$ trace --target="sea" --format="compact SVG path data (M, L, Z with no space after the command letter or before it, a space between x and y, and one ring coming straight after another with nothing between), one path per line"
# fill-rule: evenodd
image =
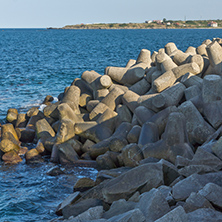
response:
M58 95L64 91L65 87L69 86L75 78L80 77L83 72L87 70L94 70L100 74L104 74L104 69L108 66L125 66L129 59L136 59L141 49L148 49L152 52L164 47L169 42L174 42L180 50L184 51L190 46L197 47L206 39L212 39L217 37L222 38L222 29L166 29L132 30L62 30L40 29L0 29L0 123L4 124L6 120L6 116L8 108L17 108L20 113L24 113L33 106L39 106L47 95L51 95L56 99ZM46 221L56 217L55 212L56 207L70 194L73 192L73 186L77 179L85 176L95 179L98 171L92 168L72 167L66 168L60 167L67 173L59 176L50 176L45 173L55 165L45 158L45 161L37 164L31 164L27 165L24 161L16 165L5 165L0 160L0 222L13 221L19 222ZM35 146L30 143L30 147Z

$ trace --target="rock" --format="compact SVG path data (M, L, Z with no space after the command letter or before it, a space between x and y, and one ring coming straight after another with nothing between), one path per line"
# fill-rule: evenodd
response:
M188 213L196 210L202 208L209 208L214 209L210 202L203 196L198 192L199 193L192 192L188 198L187 198L185 203L183 207L184 207L184 210Z
M70 86L68 90L66 91L62 100L61 103L67 103L77 115L78 114L80 113L79 107L80 91L79 87L75 86Z
M54 145L56 146L58 150L58 155L59 161L62 165L63 164L75 163L79 158L78 154L77 154L72 145L68 142L60 144L58 144Z
M11 123L15 126L17 120L18 114L18 113L17 109L14 109L10 108L10 110L9 108L7 112L6 121L9 123Z
M220 137L216 143L211 146L211 148L214 154L222 160L222 137Z
M102 217L106 219L112 218L113 217L127 212L134 209L136 207L136 203L134 202L126 201L125 199L121 199L117 201L115 201L113 202L109 210L104 213Z
M44 114L38 110L37 110L38 112L35 111L30 118L26 126L26 129L36 130L36 125L37 121L38 121L45 118ZM30 112L27 112L27 116L28 114ZM47 120L46 122L48 123Z
M138 102L137 102L140 96L134 92L130 90L129 90L122 96L122 100L123 104L127 106L132 113L134 113L135 109L139 106Z
M141 126L149 120L155 113L155 112L151 110L146 108L147 107L142 106L138 106L134 111L134 113L138 121Z
M222 106L222 101L220 100L216 101L214 101L203 105L203 113L206 118L211 125L216 129L217 129L221 126L222 122L222 110L221 112Z
M57 102L52 104L48 104L43 110L44 115L45 117L49 117L53 118L57 120L59 119L59 114L58 109L57 109L60 103L60 101Z
M204 197L209 201L215 206L219 208L222 208L222 197L221 199L222 191L222 187L217 185L213 183L209 183L205 185L198 193Z
M174 112L169 115L167 124L165 130L164 134L162 136L162 140L160 140L155 143L150 143L146 145L142 148L144 158L152 157L160 159L164 159L169 161L173 163L175 163L177 155L183 156L189 159L191 159L193 155L193 152L191 148L188 143L187 134L186 130L185 119L183 115L180 115L180 113Z
M128 211L128 212L118 215L113 217L108 220L110 222L126 222L131 221L142 222L146 221L144 216L142 212L137 208L136 209Z
M88 210L69 220L67 220L71 222L75 222L92 221L99 221L101 219L103 212L103 207L101 206L97 206L95 207L89 208Z
M37 150L36 149L32 149L28 151L28 153L27 151L25 155L26 163L33 163L43 161L42 157L41 156Z
M15 126L15 128L25 128L28 121L28 118L26 114L25 113L21 113L19 114L18 114Z
M188 216L188 221L191 222L195 222L199 221L204 222L214 222L218 221L216 222L222 221L222 213L212 209L205 208L201 208L187 214Z
M179 177L179 174L177 168L171 163L163 159L162 158L159 162L161 165L162 163L163 168L164 180L164 184L168 186L177 178Z
M56 135L56 143L63 143L69 140L75 136L74 129L74 124L72 120L66 119L62 119L60 122L60 123L57 134Z
M8 139L3 139L0 143L0 150L5 153L12 151L16 151L14 152L18 153L20 149L20 146L14 143Z
M111 179L115 177L117 177L122 174L130 170L131 169L133 168L127 167L121 167L117 168L108 170L102 170L98 172L96 180L96 184L98 184L107 179Z
M143 146L150 143L154 143L158 141L159 139L159 134L157 125L155 123L147 121L148 122L144 123L141 129L140 135L139 137L138 144Z
M134 125L128 134L127 137L127 141L130 143L137 143L140 135L141 129L142 128L138 125L135 125L135 127Z
M103 195L106 202L111 203L116 200L123 199L127 199L136 191L144 192L149 190L155 187L157 187L163 184L163 178L162 165L157 163L151 164L153 163L149 163L134 168L126 173L122 174L116 178L110 180L106 186L103 190Z
M76 123L74 126L74 130L75 134L86 139L89 139L97 143L104 140L108 138L112 135L112 131L108 128L107 127L102 125L103 124L99 124L95 121L88 121L90 122Z
M85 177L86 178L82 178L78 179L74 186L73 191L76 192L78 191L83 192L93 187L94 185L95 187L95 181L89 178Z
M220 76L218 75L208 75L204 77L203 80L202 96L204 104L205 103L210 103L214 101L221 100L222 98L222 94L220 88L221 88L222 80Z
M57 166L50 168L46 173L47 175L52 176L57 176L65 173L64 172L64 171L59 168L61 167L58 166Z
M16 132L18 136L20 141L24 143L32 143L35 137L35 130L31 129L23 128L16 128Z
M62 211L64 207L68 206L75 203L80 197L80 192L76 192L72 194L67 197L63 202L59 204L56 210L56 214L59 216L63 215L62 214Z
M126 105L119 104L116 108L116 112L118 113L118 117L117 124L116 122L117 127L123 122L127 122L131 123L132 119L132 114L130 110L128 109Z
M206 165L188 165L190 166L185 166L185 167L178 170L178 173L183 176L187 177L193 174L203 174L212 172L216 172L217 171L216 169Z
M60 121L64 119L68 119L73 121L73 125L75 123L79 123L83 122L83 121L82 117L77 114L79 113L75 113L75 112L68 104L64 103L63 103L59 105L58 106L57 108L58 112L58 116L60 120Z
M121 152L120 157L118 155L118 158L122 158L121 159L124 164L124 166L134 167L139 165L139 161L143 159L142 151L138 145L134 143L131 143L123 148Z
M197 143L199 144L203 144L209 136L213 134L215 131L203 118L191 101L186 101L179 106L179 111L183 113L186 119L186 126L189 139L190 143L193 144Z
M127 136L132 127L132 126L130 123L124 122L122 123L121 123L112 136L96 144L91 147L89 152L90 156L94 159L110 150L110 151L117 152L122 151L120 150L128 144L128 143L126 139Z
M124 91L117 87L114 87L105 98L102 99L101 103L105 104L107 106L112 110L115 110L116 106L120 104L122 99L122 95L124 94Z
M42 141L44 141L50 137L55 137L55 133L51 126L49 124L46 119L41 119L36 122L36 134L38 139L42 139Z
M141 194L140 199L138 205L138 207L141 211L145 217L147 222L150 221L154 221L160 218L166 214L170 211L170 208L167 202L161 193L161 192L154 188L148 192Z
M88 139L87 139L81 148L82 152L84 153L89 151L93 145L94 145L96 144L92 141Z
M143 95L150 90L151 86L145 78L142 79L130 87L129 86L129 90L130 90L135 93L139 95Z
M66 219L70 217L70 216L74 216L75 217L93 207L102 206L102 202L101 200L93 199L85 199L87 200L83 200L77 203L66 205L62 210L63 217Z
M20 149L18 153L19 156L25 155L28 150L28 148L26 147L20 147Z
M115 152L109 151L108 150L105 154L101 155L96 158L96 161L98 165L99 169L110 169L118 167L118 162L117 157L119 154Z
M192 160L190 161L189 165L203 165L208 166L215 170L219 170L222 169L222 161L214 155L206 151L200 147L196 150L196 151L194 155Z
M15 130L13 125L10 123L8 123L1 126L1 137L2 141L4 139L8 139L15 143L19 143L19 139L17 134Z
M18 155L18 153L13 150L11 151L10 151L6 153L2 156L2 160L3 160L5 164L16 164L22 161L21 157Z
M47 95L44 100L43 103L43 104L47 105L52 103L51 102L54 100L53 96L49 95Z
M175 205L175 200L174 200L171 192L172 190L172 188L164 185L161 185L161 186L157 188L161 193L166 200L170 206Z
M192 175L175 184L172 188L173 188L172 193L175 200L184 200L193 192L197 192L201 189L208 183L214 183L220 186L222 186L222 175L220 172L217 172L213 173L209 173L201 175L195 174Z
M154 222L170 222L168 221L173 222L186 222L188 221L188 217L182 206L179 206L177 207Z

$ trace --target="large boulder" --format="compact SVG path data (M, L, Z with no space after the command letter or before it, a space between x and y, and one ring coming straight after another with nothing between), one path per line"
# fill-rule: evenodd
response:
M149 222L154 221L158 219L170 211L170 208L166 200L161 193L161 192L154 188L148 192L143 193L140 197L139 204L138 202L138 207L142 212L144 215L146 219L146 222Z
M123 174L122 174L116 178L110 180L107 184L105 188L103 188L103 195L106 202L111 203L116 200L123 199L127 199L130 197L138 190L141 192L145 192L150 190L163 184L163 176L162 165L158 163L149 163L134 168Z

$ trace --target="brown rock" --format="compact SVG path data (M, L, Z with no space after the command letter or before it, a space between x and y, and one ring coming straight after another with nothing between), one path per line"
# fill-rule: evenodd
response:
M7 164L16 164L22 161L21 157L14 151L13 150L11 151L6 153L2 156L2 160Z

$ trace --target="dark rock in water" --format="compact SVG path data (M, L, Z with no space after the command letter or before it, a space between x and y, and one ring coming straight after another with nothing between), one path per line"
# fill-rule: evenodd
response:
M61 170L59 166L55 166L55 167L50 168L47 172L46 174L50 176L56 176L66 173L62 170Z
M28 151L28 153L27 151L25 155L26 163L33 163L45 161L42 159L42 157L36 149L32 149Z
M47 95L44 100L43 103L43 104L48 105L50 105L53 100L54 100L53 96L49 95Z
M73 190L74 192L78 192L77 191L83 192L90 189L95 186L95 181L89 178L80 178L75 184Z
M222 221L222 213L218 211L211 209L205 208L201 208L187 214L188 216L188 221L191 222L195 222L199 221L204 222L218 222Z
M74 216L75 217L84 212L90 208L100 206L102 206L102 201L97 199L86 199L74 204L72 204L65 206L62 210L63 217L66 219L70 217L70 216Z
M192 192L188 198L187 198L185 203L183 207L184 207L184 210L188 213L196 210L202 208L209 208L214 209L210 202L203 196L198 192L198 193Z
M137 208L132 210L131 210L125 213L118 215L117 215L113 217L108 220L110 222L124 222L131 221L142 222L146 221L146 220L142 212Z
M110 180L107 184L105 188L103 188L103 195L106 202L111 203L116 200L123 199L128 199L134 192L138 190L142 192L146 192L155 187L157 187L163 184L163 178L162 165L158 163L149 163L134 168L126 173L122 174L116 178Z
M67 206L75 203L81 196L80 197L80 192L76 192L72 194L67 197L63 202L59 204L56 210L56 214L59 216L63 215L62 214L62 212L63 208Z
M136 203L135 202L127 201L125 199L121 199L117 201L115 201L113 202L109 210L104 213L102 217L106 219L108 219L115 216L122 214L134 209L136 207Z
M7 164L16 164L22 161L21 157L18 155L18 153L12 150L13 151L10 151L2 155L2 160Z
M170 210L170 208L166 200L161 193L161 192L154 188L148 192L141 194L140 199L138 205L138 207L144 215L146 219L147 222L150 221L154 221L158 219L169 212Z
M62 164L74 163L75 162L79 159L79 157L75 150L73 149L72 145L66 142L67 143L60 144L58 145L59 161Z
M217 185L213 183L209 183L205 185L198 193L204 197L209 201L215 206L221 209L222 207L222 187Z
M186 222L188 221L188 217L182 206L179 206L177 207L154 222Z

